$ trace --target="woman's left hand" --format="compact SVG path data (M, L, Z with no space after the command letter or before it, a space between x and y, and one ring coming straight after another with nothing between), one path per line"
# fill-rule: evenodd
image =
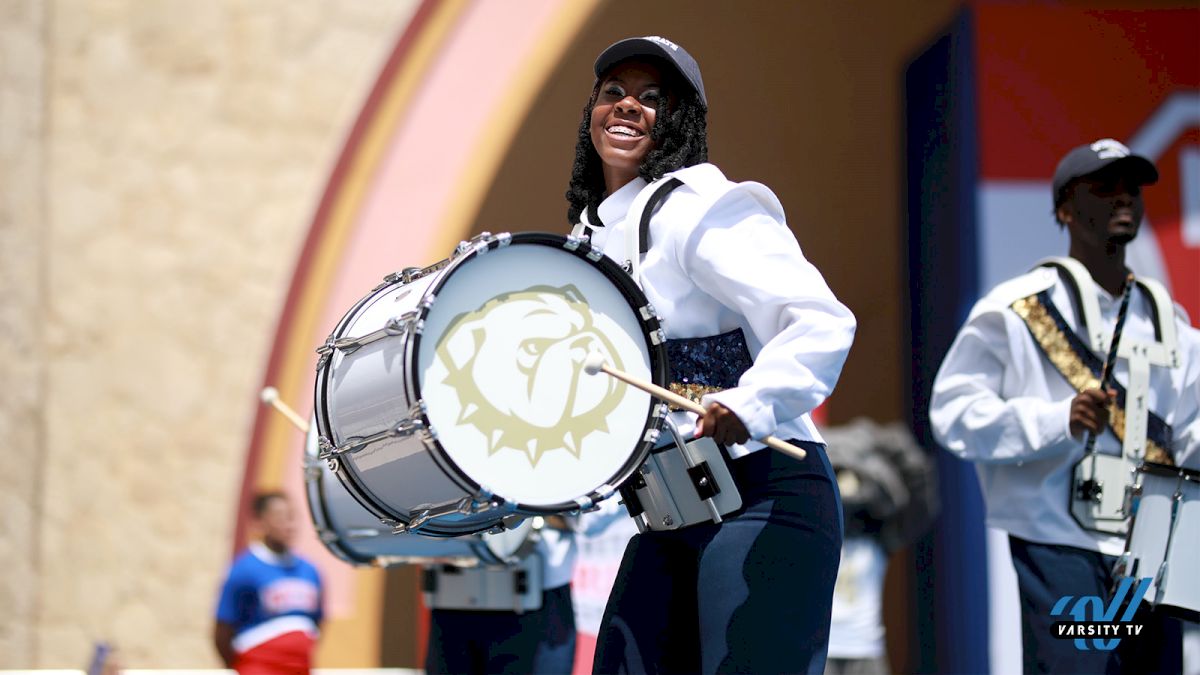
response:
M713 402L708 405L704 414L697 421L695 437L711 436L718 443L723 445L742 444L750 440L750 435L744 424L733 411L719 403Z

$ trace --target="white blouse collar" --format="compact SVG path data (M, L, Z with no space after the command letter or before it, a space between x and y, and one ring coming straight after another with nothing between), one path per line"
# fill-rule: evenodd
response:
M634 200L639 193L648 183L640 177L635 178L604 199L600 204L597 210L601 221L604 226L612 226L622 221L625 217Z

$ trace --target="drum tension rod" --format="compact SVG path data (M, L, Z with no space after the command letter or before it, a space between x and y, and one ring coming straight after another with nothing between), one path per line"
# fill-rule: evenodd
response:
M327 439L323 437L318 440L319 454L319 459L329 459L348 453L352 454L373 443L390 438L402 438L410 436L425 428L424 423L418 419L407 418L401 420L394 426L366 436L353 436L346 439L342 444L335 446Z
M451 514L459 514L472 515L499 507L500 503L496 501L488 501L480 502L471 496L467 496L455 502L435 506L431 505L419 507L410 511L409 522L396 524L393 528L393 533L400 534L408 532L415 532L432 519Z
M408 311L398 317L389 318L383 327L359 337L351 337L335 338L331 335L316 351L320 356L317 366L317 370L323 369L326 365L334 352L338 351L349 354L371 343L385 338L402 336L409 332L421 333L419 311Z

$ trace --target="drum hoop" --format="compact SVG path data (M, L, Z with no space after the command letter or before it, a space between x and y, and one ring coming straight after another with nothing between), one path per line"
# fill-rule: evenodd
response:
M359 553L344 543L341 534L337 529L327 494L325 477L326 461L315 456L309 455L306 448L304 457L305 467L305 494L309 509L310 518L323 546L336 557L352 565L378 565L378 557ZM314 433L319 433L315 412L312 421ZM317 470L315 476L309 473L310 468ZM317 498L314 505L314 492Z
M329 502L325 488L324 469L321 465L324 460L317 459L316 467L322 471L310 482L316 484L306 488L306 494L308 498L310 517L318 534L318 538L325 547L337 557L348 563L358 565L375 565L378 557L365 555L351 549L343 543L341 533L337 531L329 506ZM314 505L312 495L315 491L318 503ZM327 533L334 536L330 539L326 537Z
M1137 468L1138 473L1144 473L1166 478L1181 478L1185 481L1194 482L1200 482L1200 471L1188 468L1168 465L1153 462L1143 461Z
M568 247L569 239L562 235L546 232L523 232L511 234L500 234L486 240L486 246L477 246L456 258L430 286L425 293L436 296L452 276L468 261L484 253L514 244L529 244L540 245L565 251L593 265L612 282L634 309L635 318L641 327L650 358L651 379L656 384L665 385L668 375L665 342L654 343L646 337L661 327L657 316L645 317L635 310L650 304L642 289L608 256L588 257L594 250L588 242L579 242L578 246ZM483 487L464 472L450 456L436 436L430 442L438 448L436 452L430 450L435 462L460 487L477 496ZM632 476L644 461L654 442L643 437L638 447L607 484L614 490ZM508 505L519 511L534 514L551 514L580 509L579 500L539 506L515 502ZM404 381L412 401L422 401L417 369L413 368ZM423 335L416 332L406 339L406 361L413 364ZM658 402L651 396L647 412L648 429L659 430L663 419L657 414ZM420 303L418 320L425 321L434 303ZM611 495L594 490L585 496L592 504ZM427 414L422 411L420 416L427 429L433 428ZM506 503L502 496L493 496L494 502Z

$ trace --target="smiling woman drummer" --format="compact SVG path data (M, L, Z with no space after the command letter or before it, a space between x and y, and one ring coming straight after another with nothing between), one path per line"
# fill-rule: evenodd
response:
M852 313L834 297L819 271L805 259L775 195L762 184L732 182L707 160L706 97L699 67L687 51L669 40L655 36L621 40L604 50L595 63L596 81L583 114L567 198L569 221L598 248L629 270L665 322L673 382L678 390L699 398L706 411L703 416L673 413L682 433L719 442L743 504L720 523L704 522L672 530L643 532L630 541L604 615L594 665L596 672L821 672L824 666L832 597L842 538L840 501L824 446L809 413L831 394L850 348L856 326ZM754 439L781 437L808 451L803 461L768 449Z

